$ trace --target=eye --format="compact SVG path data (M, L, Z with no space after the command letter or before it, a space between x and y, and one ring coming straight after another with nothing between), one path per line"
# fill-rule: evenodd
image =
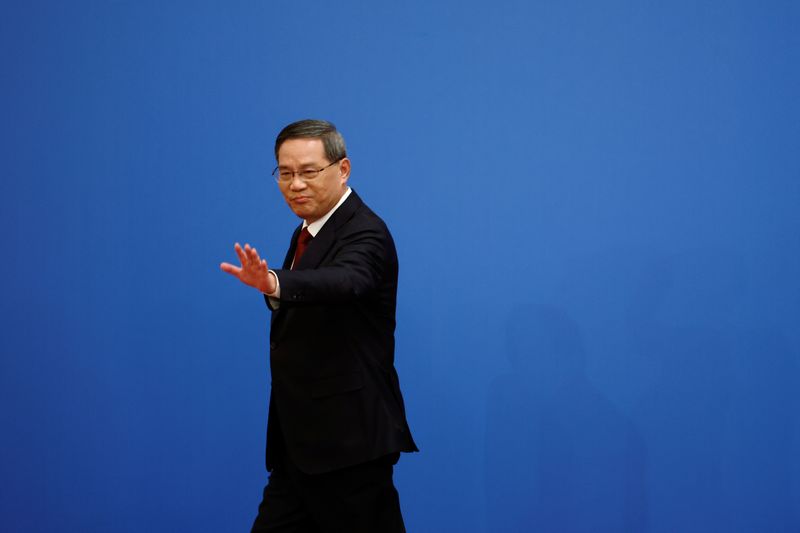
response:
M289 179L293 176L293 172L286 170L280 170L279 173L279 177L283 179Z
M305 179L312 179L317 176L319 172L318 170L311 169L301 170L300 175Z

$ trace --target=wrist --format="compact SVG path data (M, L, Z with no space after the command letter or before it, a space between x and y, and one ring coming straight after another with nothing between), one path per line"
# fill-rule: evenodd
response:
M271 295L276 292L278 285L277 275L271 270L268 270L265 286L262 290L262 292L268 295Z

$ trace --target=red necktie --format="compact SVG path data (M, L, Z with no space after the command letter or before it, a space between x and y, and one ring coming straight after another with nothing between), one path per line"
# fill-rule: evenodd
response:
M293 262L292 269L293 269L297 266L308 245L313 238L309 231L307 227L302 229L298 239Z

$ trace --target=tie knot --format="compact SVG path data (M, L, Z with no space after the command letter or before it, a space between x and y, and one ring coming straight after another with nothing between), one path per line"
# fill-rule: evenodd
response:
M299 236L298 242L307 245L313 237L308 229L308 227L304 227L306 228L303 228Z

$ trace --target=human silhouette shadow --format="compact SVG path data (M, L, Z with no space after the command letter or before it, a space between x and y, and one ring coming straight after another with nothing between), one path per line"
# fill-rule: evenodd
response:
M691 253L647 260L634 280L626 307L627 359L641 358L650 368L653 379L631 408L631 415L641 429L648 451L647 478L652 532L671 532L750 531L741 527L730 497L730 468L738 468L726 458L731 439L738 439L739 429L732 417L735 411L734 392L737 388L734 369L735 330L724 319L724 309L736 305L736 291L743 283L738 276L734 258L718 252L698 250Z
M486 447L486 471L487 531L596 532L641 532L646 530L646 499L644 479L644 446L636 428L586 377L584 369L585 359L581 333L576 323L563 311L554 307L525 304L513 308L508 321L508 357L512 369L491 381L487 402Z

